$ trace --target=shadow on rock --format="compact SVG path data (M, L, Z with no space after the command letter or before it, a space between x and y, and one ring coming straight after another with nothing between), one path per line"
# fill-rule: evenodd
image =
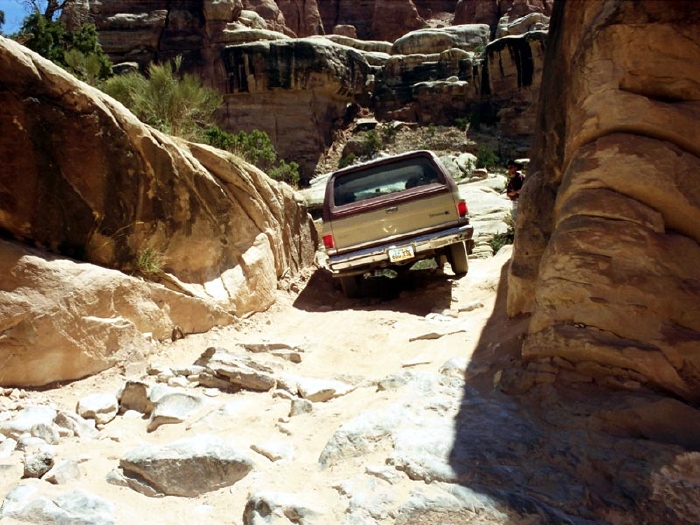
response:
M539 363L524 364L520 358L520 347L529 319L507 319L506 308L508 262L503 266L495 307L465 374L464 393L454 425L454 439L449 457L454 482L489 499L509 518L501 523L613 524L686 524L697 523L700 516L699 492L700 456L697 452L700 432L698 413L694 408L643 389L635 393L616 391L588 382L574 383L557 380L556 373Z

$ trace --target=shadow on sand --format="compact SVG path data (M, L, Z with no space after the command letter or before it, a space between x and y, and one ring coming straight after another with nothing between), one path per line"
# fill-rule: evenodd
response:
M361 297L354 299L345 298L340 291L340 286L326 269L317 269L294 302L295 307L303 311L364 310L370 311L379 310L387 310L400 311L419 316L425 316L433 311L449 308L451 304L452 281L453 277L436 268L421 270L411 270L397 277L376 277L364 279L361 284Z

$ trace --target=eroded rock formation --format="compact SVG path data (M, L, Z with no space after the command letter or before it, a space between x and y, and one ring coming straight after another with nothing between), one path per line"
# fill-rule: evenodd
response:
M510 22L534 13L550 16L554 0L458 0L455 9L454 24L486 24L495 29L502 19Z
M175 292L208 304L193 325L162 292L160 302L171 314L130 322L160 338L168 331L159 324L180 325L185 332L205 330L247 312L263 310L272 304L279 277L294 274L313 262L317 238L301 196L236 157L202 145L177 141L144 125L116 101L82 83L53 64L12 41L0 37L0 132L5 138L0 146L0 229L16 239L60 255L129 273L149 274ZM40 320L50 310L32 311L31 300L16 300L12 295L19 287L38 287L41 280L52 282L49 270L29 282L20 278L22 256L8 256L6 272L2 271L2 288L11 293L2 297L2 330L8 337L2 340L3 374L12 368L13 360L27 360L25 353L42 346L36 341L52 331L40 329ZM67 294L81 295L79 279L75 278L75 291L66 288L73 279L61 273L63 285L49 284L67 292L53 292L55 313L66 313L61 297ZM107 304L97 315L108 320L124 316L108 295L98 300ZM86 310L68 308L67 316L85 320ZM80 332L90 332L93 325L72 324ZM123 346L116 343L104 351L107 355ZM64 375L51 380L75 378ZM67 340L74 335L64 330ZM53 348L60 353L62 344ZM131 285L119 284L108 289Z
M150 61L164 61L182 54L184 71L200 74L207 84L224 93L225 105L219 114L221 127L232 132L261 129L270 136L280 156L299 163L303 182L311 178L324 151L331 145L335 132L344 127L360 106L373 110L381 119L402 119L427 125L452 124L457 117L465 119L476 113L489 116L482 123L498 123L500 136L517 141L518 154L525 154L530 144L534 120L534 102L538 88L546 32L532 30L546 27L545 3L506 3L494 12L506 13L491 25L479 24L450 25L455 4L441 0L357 1L247 0L180 2L176 5L156 1L127 6L116 0L97 3L84 1L74 8L83 14L76 18L96 23L103 47L114 62L136 61L143 70ZM487 47L497 29L502 35L519 35L517 39ZM511 23L516 12L536 16L532 19Z
M656 1L629 2L620 0L603 3L582 2L556 4L545 72L535 153L519 212L514 256L510 270L508 306L509 314L532 313L528 337L522 348L526 359L553 357L562 366L614 386L633 389L645 384L694 402L700 401L700 246L700 138L697 123L700 116L700 14L692 2Z
M244 130L264 129L276 145L281 157L295 159L307 176L312 174L320 153L332 142L332 130L347 118L348 105L363 93L369 70L368 63L358 51L323 39L291 39L287 40L263 41L227 47L223 52L225 65L229 81L228 94L225 98L225 111L228 124Z

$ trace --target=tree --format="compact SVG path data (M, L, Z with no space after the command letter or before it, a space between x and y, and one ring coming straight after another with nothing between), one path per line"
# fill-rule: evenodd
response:
M22 3L29 12L41 14L47 21L53 21L55 16L67 5L71 3L74 0L49 0L45 1L33 0L23 0Z
M108 78L112 73L111 63L99 43L96 29L93 24L85 24L74 31L68 31L62 23L51 19L68 1L60 2L51 0L43 15L34 5L34 11L25 18L19 34L25 46L66 69L82 80L95 84L101 79Z
M4 11L1 11L0 9L0 31L5 22L5 15ZM0 32L1 34L1 30Z
M197 139L205 129L213 124L213 114L222 104L222 96L215 91L202 85L199 77L192 74L179 75L182 57L178 55L172 63L156 64L149 65L147 78L137 72L133 72L112 77L103 86L104 91L124 104L142 121L164 132L189 139Z

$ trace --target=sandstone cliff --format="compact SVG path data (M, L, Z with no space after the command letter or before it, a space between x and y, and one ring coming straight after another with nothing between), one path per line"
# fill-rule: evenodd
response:
M171 3L159 1L126 5L119 0L85 1L73 8L81 14L71 17L96 23L102 45L114 62L134 61L144 68L148 62L168 60L179 54L183 56L183 70L197 73L225 96L225 106L220 113L220 126L229 131L260 129L268 133L281 156L300 164L303 181L311 178L324 151L331 145L335 133L344 127L360 106L372 111L383 120L400 119L428 125L451 124L459 117L497 125L497 134L515 143L502 147L525 155L531 141L545 39L549 10L547 2L477 2L497 18L479 25L477 13L461 13L458 26L452 23L458 3L433 0L339 0L315 1L229 0ZM492 41L495 34L509 38L504 42Z
M503 23L508 23L532 14L538 14L550 16L554 0L458 0L455 9L454 24L481 23L489 25L492 29L494 36L498 26Z
M176 294L157 293L161 307L172 314L170 329L177 323L185 331L200 331L249 312L264 310L272 304L279 277L295 274L313 262L316 245L315 232L302 198L286 185L270 180L266 175L232 155L197 144L177 141L144 125L116 101L78 81L58 67L10 40L0 37L0 132L5 137L0 146L0 230L13 238L60 255L129 273L148 273ZM9 370L15 360L26 360L25 352L40 351L36 338L51 337L38 320L50 313L32 311L32 301L16 299L16 288L35 287L19 278L22 256L6 255L1 287L10 294L2 295L3 370ZM67 292L49 295L56 298L52 312L72 316L76 330L89 313L61 306L61 295L82 295L82 285L72 278L62 277ZM170 298L178 294L192 298L208 319L189 319L174 312L178 308ZM162 338L170 330L141 321L138 328ZM120 317L119 307L101 308L104 319ZM33 280L61 288L49 276ZM4 254L19 253L18 248L2 246ZM71 379L64 375L50 380ZM56 344L55 352L66 351Z
M693 2L617 1L556 4L544 78L535 153L518 216L514 257L510 269L508 307L511 315L527 312L533 314L523 352L527 359L548 358L573 372L571 378L593 377L605 384L634 389L646 384L697 403L700 399L700 233L700 138L696 124L700 115L700 14Z

